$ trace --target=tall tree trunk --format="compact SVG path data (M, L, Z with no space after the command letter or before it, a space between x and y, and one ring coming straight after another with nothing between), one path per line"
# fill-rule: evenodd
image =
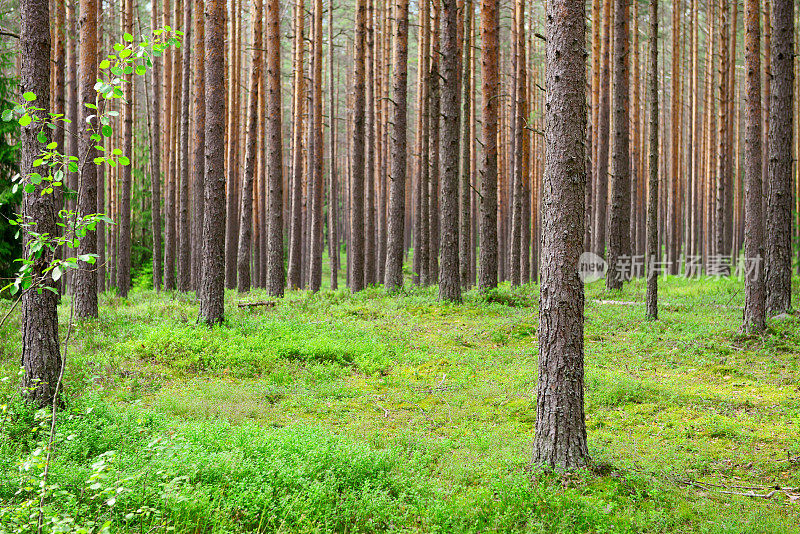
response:
M407 121L408 16L408 0L396 0L395 10L394 74L392 127L391 148L391 175L389 203L388 238L385 278L386 289L391 292L399 290L403 284L403 274L402 270L405 217L405 192L407 156L406 149Z
M658 66L658 0L650 0L649 16L650 22L649 62L648 71L649 105L649 185L647 211L647 234L646 239L647 259L646 315L648 319L656 320L658 316L658 271L655 267L658 255L659 168L658 170L659 126Z
M753 272L748 271L745 275L745 301L743 331L750 333L761 333L765 327L765 301L763 271L760 260L763 256L763 227L761 195L762 191L761 180L762 175L761 130L760 40L760 13L758 0L745 0L745 62L746 84L745 179L745 258L749 265L753 258L760 258Z
M480 271L479 287L484 290L496 287L498 278L497 194L498 173L497 166L498 109L500 96L500 89L498 69L499 63L499 0L482 0L481 11L483 92L483 173L481 179Z
M251 285L251 244L253 220L253 193L256 170L256 154L258 138L258 113L259 83L262 72L262 50L263 0L255 0L252 17L253 55L249 84L248 105L248 118L244 173L242 182L241 197L238 251L237 260L237 287L239 292L248 292Z
M778 314L791 310L791 260L792 160L792 111L793 95L794 5L793 0L773 0L771 15L772 36L771 47L771 91L769 131L769 190L767 220L766 283L766 309L768 314Z
M598 144L597 155L597 160L593 166L596 170L594 202L595 202L594 227L593 237L595 253L605 257L608 190L608 162L610 119L610 91L611 83L610 62L611 54L611 12L613 0L603 0L603 33L601 47L601 76L599 88L600 92L597 129Z
M190 75L192 66L191 57L192 46L183 46L181 114L180 167L179 215L178 279L177 283L179 291L186 291L190 290L191 274L191 260L190 193L189 147L190 125L189 115L190 111ZM191 27L193 0L184 0L184 38L185 42L191 42Z
M121 168L121 183L118 256L117 285L120 297L127 297L130 288L131 278L131 197L132 163ZM134 109L133 104L134 94L133 75L130 73L125 75L125 97L123 127L123 153L133 161L133 119ZM126 33L133 35L133 0L125 0L125 8L123 16L123 28Z
M430 0L432 13L431 18L431 47L429 63L430 67L428 88L429 108L428 116L429 126L429 149L428 214L428 283L433 284L438 283L439 273L440 219L439 202L440 139L439 135L441 110L440 53L440 36L441 0Z
M714 254L719 257L726 253L725 241L726 203L728 178L727 165L728 152L729 150L727 133L729 124L728 109L728 74L729 20L729 6L727 0L719 0L720 13L719 36L720 45L718 62L719 82L718 148L714 236Z
M365 136L365 170L364 193L364 286L374 285L375 280L376 261L375 254L375 179L376 115L375 102L376 68L374 37L374 0L367 0L367 15L365 61L366 83L365 89L366 93Z
M281 79L280 72L280 17L279 0L267 0L266 34L267 44L267 102L267 163L268 199L267 288L269 295L283 297L285 280L284 271L283 221L283 187Z
M175 273L175 231L174 180L172 162L174 155L172 148L172 142L175 133L173 100L173 95L176 90L173 83L174 77L176 50L170 49L165 52L164 57L165 62L164 75L164 100L162 122L164 129L163 149L164 179L164 264L164 290L174 290L176 286ZM171 0L164 0L163 26L172 25Z
M459 267L462 288L468 288L471 284L472 260L471 241L472 237L471 214L471 171L471 119L472 115L471 82L472 75L471 62L473 7L472 0L465 0L464 7L464 26L462 52L462 93L461 100L462 104L461 133L461 159L459 191L460 202Z
M682 125L680 118L681 107L680 102L682 85L681 84L681 67L682 57L680 43L680 35L682 0L672 0L672 39L671 104L671 133L669 166L670 170L669 179L669 188L667 196L667 219L666 230L667 256L670 274L678 274L679 268L680 236L680 208L679 189L682 178L681 173L681 153L680 134Z
M441 38L442 60L441 107L442 118L440 135L441 135L440 173L442 197L441 202L441 261L439 273L439 299L457 302L461 302L461 289L459 271L458 226L459 198L458 194L459 174L459 122L460 118L459 99L461 81L459 67L460 49L458 35L458 9L457 0L441 0Z
M290 287L297 288L301 287L302 245L302 182L303 178L302 147L304 92L303 58L304 52L303 28L304 14L304 0L296 0L295 10L294 63L294 84L293 107L294 111L292 153L291 206L291 221L289 251L288 282Z
M328 227L330 274L330 283L332 291L338 289L339 254L338 209L336 150L336 107L334 73L334 57L333 52L334 48L333 19L334 4L333 0L329 0L328 39L329 92L330 96L330 155L328 201Z
M366 34L366 0L357 0L355 22L355 36L353 110L353 120L351 166L351 197L350 220L351 242L348 254L352 254L352 268L350 284L351 291L357 292L364 288L364 245L365 241L364 224L365 134L365 56Z
M152 254L152 281L154 290L160 291L162 276L162 263L161 234L162 230L161 209L161 120L162 97L161 62L164 55L152 58L151 80L153 109L150 139L151 210ZM155 31L160 25L158 6L158 0L152 0L151 30ZM195 54L195 57L201 56L204 54Z
M323 134L324 125L323 120L322 90L323 86L322 70L323 56L323 43L322 39L323 29L323 11L322 0L314 0L313 25L313 49L312 68L313 76L312 111L310 157L311 167L309 171L312 176L312 209L310 219L310 234L311 241L309 286L312 291L317 291L321 288L322 274L323 227L323 199L324 185L323 174L324 170L323 159L324 155Z
M227 164L226 168L227 180L225 251L225 287L233 290L236 286L236 261L239 231L238 202L238 185L239 155L238 151L239 127L239 81L240 71L239 67L241 23L241 0L231 0L231 28L230 69L229 90L228 127Z
M97 204L97 166L94 162L96 151L93 147L97 144L89 137L98 131L97 110L88 108L86 104L96 107L97 93L94 87L97 80L97 0L80 0L79 98L80 106L78 212L80 216L86 216L96 212ZM75 312L78 318L98 317L97 284L96 264L79 261L75 277ZM95 231L89 231L79 239L78 255L97 254L97 235Z
M518 286L521 281L521 250L522 228L522 182L524 178L523 160L525 152L523 138L526 117L525 102L525 83L524 74L525 70L524 9L524 2L516 0L514 23L514 67L514 84L511 120L511 129L513 134L512 167L512 185L511 198L512 208L511 215L510 278L513 286Z
M205 54L206 58L205 83L207 88L218 88L206 92L205 176L205 217L203 239L203 261L201 279L200 318L208 325L222 323L224 315L225 263L225 219L226 215L225 196L225 111L224 74L225 5L222 0L207 0L205 4Z
M62 364L59 347L57 310L58 296L55 291L47 290L40 291L30 290L22 295L22 364L24 371L21 389L30 400L40 407L49 406L57 393L56 386ZM29 104L41 108L41 117L45 118L50 107L50 38L48 0L24 0L20 5L20 48L21 58L20 93L32 92L37 98ZM22 209L26 224L22 237L24 258L31 255L27 243L32 239L31 232L57 234L55 197L51 194L41 194L44 186L41 182L30 192L23 192ZM40 131L40 122L34 122L20 128L20 172L26 183L30 183L29 176L36 170L33 164L42 152L42 146L37 137ZM40 256L35 258L31 275L35 278L41 278L45 287L55 289L56 285L51 276L43 273L53 259L53 253L45 246ZM49 128L41 129L45 136L49 138Z
M192 0L194 4L194 24L193 39L195 52L192 56L194 77L193 84L194 108L192 174L194 209L192 218L193 234L193 249L196 253L192 256L193 270L193 285L198 298L200 294L200 281L202 269L202 250L205 209L204 197L205 167L205 58L204 49L205 39L204 0Z
M545 120L546 152L543 192L542 279L540 296L539 345L536 429L533 450L533 464L569 469L586 465L589 461L584 410L584 349L583 334L584 290L576 271L583 244L586 131L585 4L584 0L552 0L547 3L547 64Z
M608 241L608 272L606 278L607 289L618 289L622 287L623 276L625 269L617 263L625 257L631 258L630 227L630 197L631 193L629 127L629 11L628 0L614 0L615 14L614 53L614 125L611 199Z

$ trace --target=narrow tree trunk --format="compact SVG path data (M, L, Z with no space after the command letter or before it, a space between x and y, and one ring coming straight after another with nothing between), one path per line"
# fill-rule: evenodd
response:
M761 333L765 327L765 301L763 271L760 260L754 266L751 258L763 258L763 228L761 194L762 190L761 181L762 174L761 167L761 95L760 72L760 12L757 0L745 0L745 61L746 83L745 182L745 256L748 267L753 265L756 269L751 273L748 268L745 277L745 304L742 330L749 333Z
M583 334L584 290L576 271L583 244L586 131L585 4L584 0L552 0L547 3L547 66L545 119L546 157L543 192L542 281L540 294L539 351L536 429L533 450L533 463L563 469L572 469L586 465L589 461L584 412L584 349Z
M658 0L650 0L649 16L650 20L649 64L648 69L649 105L649 182L647 213L647 234L646 238L647 260L646 317L653 320L658 319L658 270L654 267L658 257L658 226L659 190L658 147L659 132L658 79Z
M304 92L303 58L304 54L303 26L304 16L304 0L296 0L295 10L294 63L294 84L293 107L294 111L293 126L292 156L291 203L291 221L289 251L288 280L290 288L300 288L302 280L301 276L302 258L302 182L303 178L302 147Z
M193 0L194 4L194 26L193 39L195 52L192 56L194 81L193 80L194 112L192 173L194 208L192 220L193 232L193 249L196 253L192 256L193 270L193 286L199 298L200 292L200 281L202 269L202 257L203 231L205 215L204 189L205 175L205 59L204 49L205 34L204 7L204 0Z
M98 131L97 111L86 107L86 103L96 107L97 91L93 88L97 80L97 7L96 0L80 0L79 86L80 117L78 205L78 214L83 217L96 212L97 204L97 165L93 162L97 151L93 148L97 143L91 140L90 136ZM78 318L98 317L97 284L96 264L80 261L75 276L75 312ZM97 236L95 231L89 231L79 239L78 255L97 254Z
M228 86L230 90L228 114L228 127L227 164L226 168L227 178L225 249L225 288L233 290L236 286L236 259L239 233L238 200L238 169L239 155L238 151L239 127L239 78L240 74L239 63L240 48L239 43L239 36L241 32L241 0L231 0L231 20L230 77Z
M272 296L283 297L285 280L284 271L283 220L283 187L281 78L280 73L280 17L279 0L267 0L266 34L267 44L267 115L267 160L268 202L267 291Z
M608 164L610 117L610 99L611 75L610 71L611 43L610 37L611 31L611 9L613 0L603 0L603 34L601 46L601 77L599 89L600 93L597 129L598 144L597 155L597 160L593 166L596 170L594 203L595 201L594 228L593 236L594 242L594 252L605 258L608 191Z
M408 5L408 0L396 0L395 10L394 75L391 150L391 177L389 203L388 238L385 283L388 292L398 291L403 285L403 274L402 270L405 217L405 192L407 158L406 149L407 121Z
M190 187L189 182L190 172L189 168L190 122L189 118L190 106L190 74L192 66L191 57L192 46L183 46L181 113L180 164L179 217L178 277L177 284L179 291L186 291L190 290L191 274L191 243L190 212ZM184 0L184 38L185 42L191 42L191 27L193 0Z
M312 63L313 79L311 136L312 142L310 147L311 155L310 159L311 165L309 171L312 176L312 209L310 219L310 237L311 241L309 286L312 291L317 291L321 288L322 272L323 228L323 186L324 182L323 177L324 168L323 161L324 152L323 137L323 118L322 89L323 85L322 72L323 53L322 49L323 17L322 0L314 0L313 25L313 54Z
M438 282L439 272L440 219L439 202L440 139L439 135L440 127L441 104L440 59L440 36L441 0L430 0L432 14L431 19L431 46L429 64L430 65L428 90L429 108L428 114L429 128L429 136L428 215L428 283L433 284Z
M225 196L225 148L224 144L225 128L225 109L224 74L225 3L221 0L207 0L205 6L205 52L206 58L205 81L206 87L217 89L207 91L205 102L206 109L205 158L205 217L203 239L203 262L201 280L200 317L205 323L210 325L222 322L224 316L225 262L225 219L226 215Z
M328 39L329 92L330 96L330 153L328 199L328 227L330 274L330 285L332 290L338 289L339 251L338 208L336 150L336 106L334 76L334 57L333 52L334 48L333 19L334 4L333 0L329 0Z
M510 118L513 143L512 156L512 181L511 200L512 208L511 215L510 278L513 286L519 286L521 279L522 204L523 160L524 156L523 135L525 124L525 91L524 74L525 70L524 35L524 2L517 0L515 7L514 34L515 38L514 53L514 84L512 108L512 113Z
M354 88L352 145L351 162L351 203L350 216L351 248L347 252L352 255L352 268L350 284L351 291L357 292L364 288L364 244L365 240L364 225L365 135L365 56L366 34L366 0L357 0L355 21Z
M791 310L791 255L792 163L792 129L793 77L794 5L793 0L773 0L771 15L772 36L771 45L771 92L769 130L769 189L767 219L766 282L766 309L768 314L778 314Z
M471 171L471 119L472 115L471 104L471 80L472 76L471 61L473 6L472 0L465 0L464 7L464 25L462 53L462 90L461 147L461 162L459 191L460 201L459 268L462 288L467 289L471 284L472 261L471 246L472 233L471 216Z
M623 274L618 263L621 259L631 256L630 231L630 192L629 106L629 13L628 0L614 0L615 14L614 53L614 131L612 156L613 160L611 192L611 204L608 239L608 269L605 286L609 289L621 289L623 280Z
M248 106L248 118L244 172L242 181L241 196L238 251L237 260L237 288L240 293L249 291L251 284L251 246L253 219L253 193L256 170L256 154L258 138L258 113L259 83L262 72L262 40L263 0L255 0L252 17L253 39L253 56L249 83Z
M500 88L498 71L499 63L499 7L498 0L482 0L481 11L483 95L483 173L481 179L480 269L479 287L484 290L496 287L498 278L497 194L498 173L497 166L498 109L500 96Z
M120 297L127 297L130 288L131 278L131 203L132 164L123 166L121 170L121 183L118 256L117 286ZM123 153L133 161L133 117L134 111L133 102L134 94L133 77L131 73L125 75L125 98L123 128ZM125 8L123 16L125 33L133 35L133 0L125 0Z
M682 126L680 116L681 69L680 26L681 22L682 0L672 0L672 37L671 106L671 134L669 167L670 171L667 199L667 215L668 221L666 225L667 258L669 265L669 274L678 274L679 267L680 233L680 208L679 189L682 178L680 161L681 157L680 131Z

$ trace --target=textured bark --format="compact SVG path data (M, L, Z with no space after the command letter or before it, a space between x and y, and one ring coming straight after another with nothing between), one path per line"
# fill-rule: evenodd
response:
M205 33L204 7L204 0L194 0L194 10L193 39L195 51L192 57L194 110L193 135L192 179L193 189L193 212L192 216L193 238L193 248L195 252L192 256L192 284L198 296L200 295L200 280L202 268L202 256L203 230L205 214L204 198L205 162L204 154L205 148L205 57L204 51Z
M375 223L375 188L376 108L375 104L376 82L374 31L374 0L367 0L367 14L365 60L365 69L366 75L365 84L365 100L366 104L365 121L365 164L364 197L364 287L375 284L376 278Z
M769 187L767 219L766 282L766 311L771 315L791 310L791 220L792 198L792 129L793 76L794 8L793 0L773 0L771 14L771 89L769 132L769 159L768 166Z
M480 267L479 287L484 290L496 287L498 278L497 196L498 172L497 168L498 150L497 144L498 130L498 112L500 89L498 69L499 63L499 0L482 0L481 10L483 95L483 170L481 181Z
M258 138L258 113L259 83L262 72L262 42L263 0L255 0L252 17L253 39L253 56L249 82L247 139L245 145L245 162L241 192L239 235L237 262L237 288L240 293L249 291L251 284L251 245L253 221L253 193L256 170L256 154Z
M457 302L461 302L461 288L459 272L458 228L459 198L458 194L459 174L459 120L460 116L459 97L461 80L459 68L458 11L457 0L441 0L441 40L442 60L441 113L440 146L442 150L440 155L441 201L441 241L440 245L441 261L439 268L439 299Z
M279 0L267 0L266 11L266 27L267 51L266 61L267 75L267 132L267 161L268 201L267 285L268 293L272 296L283 297L285 280L284 271L283 220L283 184L281 98L280 59L280 19Z
M352 254L350 288L354 293L364 288L364 244L365 240L364 225L365 125L365 58L366 24L366 0L357 0L355 22L355 30L353 110L353 118L351 160L351 192L350 223L351 239L348 254Z
M606 236L608 183L608 164L610 117L610 97L611 75L610 71L611 43L610 37L611 31L611 9L613 0L603 0L603 31L601 47L601 75L599 90L600 90L597 129L598 146L597 151L597 160L593 166L596 172L594 201L595 205L593 238L594 242L594 252L605 258Z
M615 14L614 53L614 130L613 134L611 200L608 239L608 270L606 278L607 289L618 289L622 287L622 278L617 276L618 271L617 266L621 257L631 256L630 230L630 198L631 194L629 128L629 11L628 0L614 0Z
M584 291L577 269L583 243L586 131L585 4L584 0L550 0L547 5L546 85L545 130L546 141L542 207L542 278L540 295L539 346L536 429L533 450L533 464L565 469L585 466L589 460L587 444L584 410L583 329Z
M240 70L239 66L241 23L241 0L231 0L231 29L230 62L229 95L227 131L228 141L227 148L227 165L225 171L227 175L226 221L225 242L225 288L233 290L236 286L236 259L239 235L238 200L238 187L239 155L238 151L239 127L239 98L240 90L239 86Z
M164 134L162 142L164 173L164 260L163 271L164 290L174 290L176 286L175 271L175 228L174 183L174 169L171 165L174 155L172 148L172 142L175 133L173 101L173 95L175 90L173 86L174 74L174 58L177 52L173 49L168 49L164 56L164 97L162 121L164 128ZM171 25L171 0L164 0L163 26Z
M760 49L760 25L758 0L745 0L745 70L746 74L745 189L745 258L763 258L763 228L761 195L762 191L761 116ZM745 276L745 302L742 330L749 333L761 333L765 327L765 302L763 269L760 260L754 272Z
M190 215L190 162L189 158L190 134L190 84L192 63L191 58L192 46L183 46L181 113L180 153L179 217L178 224L179 232L177 288L181 291L186 291L190 290L191 274L191 238ZM193 0L183 0L184 14L184 38L185 42L191 42L191 27Z
M726 254L726 218L729 176L727 162L729 150L727 133L729 125L728 108L728 74L729 20L729 5L727 0L719 0L719 33L720 53L718 57L719 85L718 138L715 210L714 239L714 254L719 255Z
M428 135L429 145L428 204L428 283L437 284L439 276L440 219L439 201L440 177L440 136L441 97L440 62L440 38L441 0L430 0L431 10L431 47L429 63L430 67L428 88L429 109L428 113L429 129Z
M311 155L310 159L311 165L310 171L312 175L312 209L310 217L311 248L310 255L310 282L309 286L312 291L317 291L321 288L322 274L323 228L324 169L323 162L324 153L323 136L323 114L322 91L323 84L322 73L323 53L322 49L323 45L322 37L323 31L323 11L322 0L314 0L313 45L312 69L313 75L313 94L311 136L312 142L310 147Z
M221 323L224 317L225 251L225 243L224 239L226 210L225 201L225 148L224 144L225 118L225 95L223 90L211 90L206 92L205 106L206 110L205 157L205 217L203 237L203 261L201 279L200 317L207 325ZM224 88L225 3L221 0L207 0L205 6L205 53L206 59L205 80L206 88Z
M471 80L472 76L471 61L473 6L472 0L464 0L464 18L462 68L462 85L461 152L459 194L460 201L459 206L460 227L459 240L459 268L462 288L469 288L472 282L472 254L471 245L473 229L471 223L471 171L471 145L472 109Z
M648 71L649 109L649 167L646 246L647 275L646 298L646 315L648 319L656 320L658 316L658 271L653 267L658 258L658 228L659 186L658 158L659 119L658 74L658 0L650 0L649 16L650 20L650 35Z
M402 269L405 220L405 189L407 156L406 152L407 118L408 21L408 0L396 0L395 17L396 21L394 50L394 80L392 105L391 172L389 199L388 238L385 278L386 291L397 291L403 286L403 274Z
M328 229L330 272L330 285L332 290L338 289L339 254L338 207L336 149L336 107L333 52L334 48L333 22L334 0L329 0L328 43L329 88L330 98L330 159L328 193Z
M127 297L131 282L131 194L132 164L121 167L121 186L120 199L117 283L118 292L121 297ZM123 153L133 161L133 117L134 111L133 102L134 96L133 73L123 75L127 82L124 87L125 97L123 125ZM126 33L133 34L133 0L125 0L125 10L123 16L123 28Z
M97 0L80 0L79 87L80 114L79 169L79 178L77 207L80 217L96 213L97 203L97 166L93 161L96 155L95 143L89 137L98 130L97 111L87 108L86 104L96 105L97 93L94 88L97 78ZM95 265L79 260L75 278L75 313L78 318L98 317L97 284L97 273ZM78 255L97 253L97 235L95 231L88 231L80 240Z
M512 205L511 216L510 279L513 286L518 286L521 281L521 255L522 223L522 182L524 178L524 164L523 160L525 151L523 137L526 117L525 96L524 7L524 1L517 0L515 5L514 34L515 38L514 51L514 84L511 120L511 129L513 136L512 161L512 180L511 201Z
M291 219L289 250L288 281L290 287L299 288L301 284L302 248L302 190L303 170L302 155L303 111L305 99L303 96L304 92L303 60L304 50L303 34L304 0L297 0L295 7L294 68L294 84L293 107L294 111L292 152L291 207Z
M22 382L23 394L32 402L41 407L52 404L61 365L61 360L58 341L57 292L46 289L57 287L50 276L43 273L53 259L52 253L46 246L33 265L32 277L42 277L46 288L41 291L31 290L22 295L22 364L24 371ZM38 98L29 104L44 109L41 113L45 117L50 107L50 39L48 0L26 0L20 3L20 50L21 56L20 93L31 92ZM38 233L48 233L55 234L57 230L55 197L51 194L42 195L42 183L31 192L23 194L22 209L26 222L34 225L29 229ZM40 124L33 122L28 126L20 128L20 174L26 178L36 170L32 165L44 148L37 139ZM28 229L23 229L23 251L26 258L29 254L27 244L30 238ZM46 127L43 131L49 138L49 131Z
M682 178L681 155L682 149L680 141L682 124L680 119L681 107L681 92L682 88L681 75L682 50L680 45L681 11L682 0L672 0L672 39L671 46L672 52L671 89L671 136L669 158L669 190L666 198L667 206L667 217L666 232L667 254L670 274L678 274L679 266L680 236L680 206L679 189Z
M152 117L150 139L150 155L151 215L153 288L157 291L161 290L162 270L162 259L161 234L162 230L161 201L161 128L162 91L161 68L162 56L152 58L151 78L153 110ZM160 24L158 6L158 0L153 0L152 24L151 30L156 30ZM202 54L195 54L195 56L202 56Z

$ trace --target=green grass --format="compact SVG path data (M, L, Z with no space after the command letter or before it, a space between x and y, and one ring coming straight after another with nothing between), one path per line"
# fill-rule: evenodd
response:
M137 290L126 300L107 293L101 297L101 320L78 323L70 344L65 384L69 406L60 419L47 516L61 525L88 525L97 531L109 520L111 532L621 532L800 533L800 509L781 493L767 500L721 493L715 486L800 486L800 391L799 386L800 318L769 322L768 334L756 338L739 334L743 288L738 280L687 280L671 277L661 282L661 318L653 323L643 319L644 281L634 281L619 292L605 292L601 282L586 287L586 413L592 469L565 475L531 471L529 464L535 419L538 287L501 288L488 294L469 291L462 306L438 303L436 288L409 288L394 297L375 287L352 296L348 291L291 292L275 307L237 308L236 301L268 299L264 293L226 294L227 323L211 330L196 324L198 304L193 295ZM0 430L0 533L31 531L22 518L36 500L44 422L15 399L20 349L18 311L0 330L0 394L8 406ZM68 310L67 298L60 307L62 339Z

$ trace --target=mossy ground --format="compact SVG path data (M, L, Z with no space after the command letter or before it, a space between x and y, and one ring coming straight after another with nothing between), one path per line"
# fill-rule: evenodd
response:
M724 494L716 486L800 486L800 317L770 321L766 336L741 336L742 282L734 279L693 280L671 277L661 280L659 321L644 320L644 281L633 281L620 292L607 293L600 282L586 286L586 418L593 469L565 476L530 471L529 461L535 418L538 287L501 288L488 294L469 291L462 306L436 302L436 288L409 288L393 297L376 287L351 296L348 291L290 292L274 307L238 308L237 302L269 299L264 293L226 294L226 324L210 329L195 324L199 307L194 295L137 290L127 299L103 294L100 320L77 323L70 345L65 384L71 415L61 427L72 437L55 452L55 482L78 493L89 466L106 450L118 451L117 477L139 476L113 508L94 508L76 496L75 517L87 510L114 519L117 529L192 532L286 531L553 532L800 532L800 505L782 494L766 499ZM25 456L32 441L20 433L25 409L17 407L0 431L0 503L19 503L17 460ZM19 363L19 315L16 311L0 332L0 374L11 397ZM164 498L164 472L187 477ZM125 520L124 516L144 503L159 511ZM60 308L62 338L66 334L67 298ZM158 440L172 453L152 453L151 441Z

